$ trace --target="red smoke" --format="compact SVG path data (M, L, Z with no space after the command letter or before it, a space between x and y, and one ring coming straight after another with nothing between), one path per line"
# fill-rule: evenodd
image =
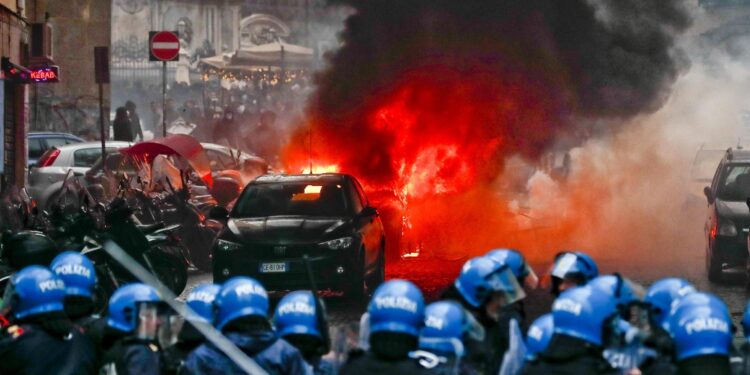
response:
M501 244L486 240L487 233L502 233L502 228L481 229L477 227L498 224L486 216L497 214L500 205L487 188L501 171L504 159L512 152L532 153L542 149L554 139L559 124L554 121L558 107L548 88L533 80L519 84L476 72L460 72L433 68L409 73L391 90L376 98L362 119L355 125L337 127L326 119L316 119L298 131L286 153L287 169L291 171L309 170L310 156L310 131L312 131L312 160L315 172L337 170L355 175L376 198L378 205L394 205L381 197L399 201L400 210L406 210L403 222L399 212L389 212L390 227L396 228L402 224L411 243L401 243L402 250L414 250L419 242L430 245L427 250L444 254L448 252L469 252L466 246L484 247ZM466 228L465 237L459 232L461 228ZM479 239L477 233L485 233Z

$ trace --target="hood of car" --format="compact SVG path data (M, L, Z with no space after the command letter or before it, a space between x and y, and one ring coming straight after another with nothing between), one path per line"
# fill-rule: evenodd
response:
M734 220L750 220L750 210L747 205L745 201L727 201L716 199L716 206L717 212L720 217L729 219Z
M351 229L346 220L338 218L296 217L283 216L283 217L239 218L230 219L227 225L228 230L242 243L289 244L306 244L319 242L334 238L339 234Z

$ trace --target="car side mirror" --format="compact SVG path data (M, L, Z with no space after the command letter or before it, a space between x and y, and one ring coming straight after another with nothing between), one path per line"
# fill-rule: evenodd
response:
M703 191L706 197L709 204L713 204L714 200L713 194L712 193L710 187L706 186Z
M228 221L229 217L229 211L225 208L221 206L214 206L209 212L208 214L208 218L214 220L222 222L224 222Z
M368 206L366 207L364 207L360 214L361 217L367 217L378 216L378 211L374 207Z

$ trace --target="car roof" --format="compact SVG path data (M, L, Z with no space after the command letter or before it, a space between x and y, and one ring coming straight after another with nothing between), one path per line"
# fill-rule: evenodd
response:
M29 132L27 137L62 137L74 139L83 141L82 140L81 138L69 133L55 132Z
M76 150L94 147L101 147L101 142L84 142L65 145L60 146L56 148L62 151ZM132 143L121 141L107 141L104 145L108 148L114 147L118 148L129 147Z
M736 149L729 148L731 149L727 149L725 157L729 163L743 163L750 162L750 150L742 149Z
M323 174L299 174L293 175L279 174L265 175L258 177L250 183L252 184L269 184L276 183L315 182L323 182L340 183L351 178L350 175L338 173L327 173Z

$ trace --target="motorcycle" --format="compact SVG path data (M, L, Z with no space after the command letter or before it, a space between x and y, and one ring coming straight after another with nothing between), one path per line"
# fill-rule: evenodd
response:
M162 217L167 222L180 222L178 232L183 248L187 249L187 257L192 265L202 271L212 271L212 256L211 252L214 240L222 228L222 224L214 220L206 219L204 211L208 207L199 208L190 198L190 193L185 183L180 190L174 190L170 185L173 193L160 198L159 206Z

